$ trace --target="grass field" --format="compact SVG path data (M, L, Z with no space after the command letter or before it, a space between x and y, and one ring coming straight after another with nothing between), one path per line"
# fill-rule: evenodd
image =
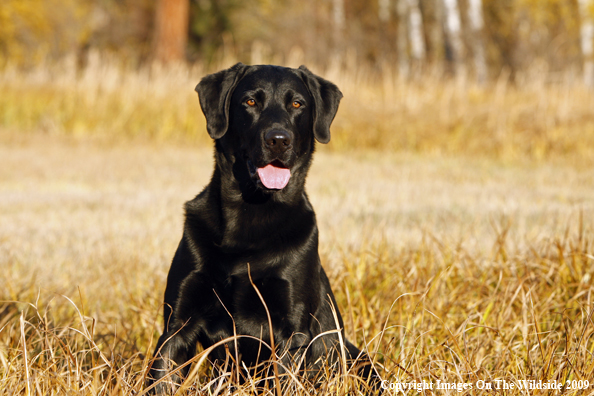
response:
M565 386L563 394L594 395L594 265L594 171L593 167L592 94L577 88L573 97L567 87L534 89L457 87L446 82L433 88L406 84L396 92L367 89L353 99L354 86L346 81L341 86L347 95L329 146L319 146L307 185L320 227L320 253L345 321L347 336L359 346L367 345L384 378L394 383L433 383L425 394L494 394L477 388L484 380L498 393L510 395L557 394L552 391L518 391L519 380L556 381ZM161 328L161 303L169 264L181 235L183 202L195 196L208 181L212 170L212 154L194 94L170 102L188 76L172 79L169 92L161 84L140 93L126 90L139 85L105 88L83 104L84 82L21 80L3 74L2 83L0 148L0 395L140 395L147 363ZM348 374L339 371L318 394L354 394ZM188 383L207 394L210 372L205 364ZM212 394L254 394L248 384L231 391L226 387L209 389ZM461 135L439 136L453 119L458 119ZM309 394L309 384L293 380L291 394ZM473 385L467 390L435 389L438 383ZM476 128L498 124L500 136ZM504 380L516 386L504 392L495 388ZM593 382L587 389L577 390L578 380ZM174 132L185 124L195 135ZM526 121L525 134L514 122ZM127 96L132 104L118 107ZM367 142L360 134L371 133Z
M508 74L503 72L498 81L479 86L464 79L447 79L437 70L404 79L397 76L392 68L380 68L372 71L352 65L342 70L331 63L325 67L311 66L312 70L337 83L345 95L333 126L333 141L329 149L335 151L369 149L393 152L410 152L437 155L471 155L509 161L527 159L543 161L560 158L582 166L594 164L594 111L594 92L585 88L575 75L550 76L537 69L518 74L514 85L507 81ZM207 69L198 65L191 68L182 66L165 69L156 66L137 69L123 68L118 62L93 54L87 69L77 71L74 61L42 65L26 72L8 68L0 73L0 126L8 133L18 135L41 132L52 136L89 137L106 142L135 139L208 145L208 137L204 132L204 119L199 109L194 88ZM235 61L229 60L210 71L230 66Z

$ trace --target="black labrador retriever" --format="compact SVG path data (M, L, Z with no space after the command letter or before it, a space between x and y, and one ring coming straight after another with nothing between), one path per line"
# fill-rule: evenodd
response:
M209 134L215 141L215 168L211 181L199 195L185 205L186 215L183 236L173 260L167 281L164 310L165 330L158 342L149 376L150 384L167 375L177 365L182 365L195 355L198 341L205 349L235 334L244 336L214 349L209 356L216 365L225 362L227 355L238 356L246 366L253 367L272 356L262 341L271 346L269 316L272 325L276 356L280 356L280 372L299 366L309 377L328 361L336 362L341 354L353 360L361 353L354 345L344 339L343 322L318 253L318 232L315 215L304 189L306 176L311 163L315 142L328 143L330 139L330 126L336 114L342 94L336 85L315 75L303 66L297 69L265 65L247 66L240 63L228 69L204 77L196 87ZM189 365L170 376L178 384L187 373ZM167 389L162 381L157 388L160 394ZM369 376L371 368L363 371Z

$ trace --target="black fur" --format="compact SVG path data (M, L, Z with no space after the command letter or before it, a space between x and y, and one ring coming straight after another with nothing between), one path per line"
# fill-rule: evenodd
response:
M303 357L310 377L325 360L337 361L338 333L325 335L312 342L319 333L338 329L331 307L335 308L341 332L343 323L328 280L318 255L318 232L314 211L303 188L314 150L314 139L326 144L330 139L330 127L343 94L335 85L313 74L305 66L295 69L273 66L249 66L238 64L228 69L204 77L196 88L207 123L207 131L215 141L215 168L211 181L197 197L186 203L186 217L183 236L173 260L167 281L164 310L165 330L158 342L150 375L152 382L165 376L174 367L184 363L194 356L197 342L205 348L235 334L251 336L271 344L266 311L248 278L248 262L252 279L265 301L271 317L278 356L282 356L280 367L291 367ZM271 353L256 340L241 337L236 343L242 360L249 368L269 358ZM255 170L271 163L290 169L291 177L283 189L267 189ZM221 345L209 355L215 364L225 361L227 351ZM360 351L346 340L346 356L354 360ZM171 377L178 383L187 373L187 367ZM231 356L235 356L235 342L228 342Z

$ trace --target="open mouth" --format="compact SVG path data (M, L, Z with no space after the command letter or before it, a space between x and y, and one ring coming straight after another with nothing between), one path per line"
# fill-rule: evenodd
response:
M248 159L248 169L253 176L255 176L256 172L261 182L266 188L279 190L283 188L288 184L291 174L289 169L280 161L276 160L263 167L256 168L252 162Z

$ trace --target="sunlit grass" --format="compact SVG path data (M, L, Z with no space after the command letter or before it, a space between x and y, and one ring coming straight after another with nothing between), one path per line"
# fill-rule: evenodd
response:
M435 71L405 79L398 76L395 68L367 69L310 66L312 70L337 83L345 95L333 128L333 142L329 149L336 150L367 148L388 151L484 156L506 160L568 158L579 164L591 164L594 157L590 148L594 146L594 92L584 87L580 80L569 75L551 82L547 75L533 69L518 75L514 83L510 83L505 72L498 81L477 85L463 78L451 78ZM209 144L194 87L208 70L200 65L163 68L155 65L131 69L108 57L92 54L89 66L82 70L76 69L74 61L42 65L35 69L24 71L8 68L0 72L0 127L15 134L43 131L48 134L95 138L110 141L139 138L155 141L180 141L186 143ZM217 68L229 67L234 61L229 60Z
M311 68L339 85L346 95L332 130L332 143L318 148L307 186L320 228L320 253L345 322L347 337L360 347L366 346L384 379L394 382L470 383L475 389L441 394L483 394L475 387L477 381L555 380L561 382L594 378L593 264L594 128L594 94L569 81L549 85L538 75L519 77L516 86L502 81L483 86L431 76L403 81L388 72ZM0 73L0 375L0 395L138 395L144 390L144 379L155 341L162 331L161 304L168 268L182 231L183 202L195 196L208 181L212 170L212 148L193 88L205 71L200 67L188 68L125 70L112 61L95 57L82 73L65 64L25 72L6 70ZM196 369L183 394L254 394L252 383L237 384L238 371L218 378L205 363ZM318 395L355 395L353 373L332 369ZM285 394L306 395L314 389L305 379L289 380ZM592 387L585 391L565 390L566 395L593 395ZM514 388L508 395L526 394Z
M479 381L537 379L558 381L591 379L594 370L592 309L593 242L592 225L594 184L591 170L568 167L529 167L403 155L359 155L319 152L307 188L317 212L321 235L320 253L345 321L347 337L359 346L367 346L384 378L393 382L472 383ZM0 171L0 263L3 273L0 283L0 394L76 395L140 394L149 359L162 326L160 312L167 269L181 233L183 202L196 194L208 180L213 165L210 149L136 142L104 147L85 141L38 137L0 147L4 167ZM254 394L250 382L230 389L237 376L213 377L207 363L201 366L188 384L188 395L216 380L213 394ZM354 394L353 383L338 368L317 394ZM313 388L306 380L290 380L291 394L304 395ZM478 394L476 388L460 394Z
M347 322L347 333L359 346L367 343L381 370L383 377L394 382L440 382L476 384L479 380L494 383L495 379L514 383L526 379L562 382L592 378L594 367L591 354L594 344L591 317L592 308L590 274L592 261L591 238L574 232L564 241L553 241L533 247L533 251L496 250L493 255L473 255L435 241L410 249L392 251L386 246L369 246L370 250L346 251L342 273L333 275L333 285ZM156 308L155 291L147 287L143 296L136 294L121 300L121 304L133 310L127 314L104 308L103 316L111 319L100 321L84 314L84 304L43 291L38 299L34 294L21 294L21 299L35 301L35 305L4 303L2 318L2 388L16 394L25 394L28 383L31 394L133 394L142 390L151 336L157 334L152 320ZM211 380L207 365L203 365L188 385L194 389L203 389ZM292 394L305 394L313 388L304 379L294 384ZM218 394L229 394L229 385L235 383L235 374L222 379ZM234 388L233 395L253 394L249 383ZM110 291L121 286L108 281L106 286ZM113 275L125 276L129 269L123 268ZM94 299L109 299L109 295L97 295ZM339 379L335 386L344 385L346 379ZM339 395L355 391L347 387ZM142 305L134 303L148 297ZM476 394L476 389L462 394ZM523 394L516 390L508 394Z

